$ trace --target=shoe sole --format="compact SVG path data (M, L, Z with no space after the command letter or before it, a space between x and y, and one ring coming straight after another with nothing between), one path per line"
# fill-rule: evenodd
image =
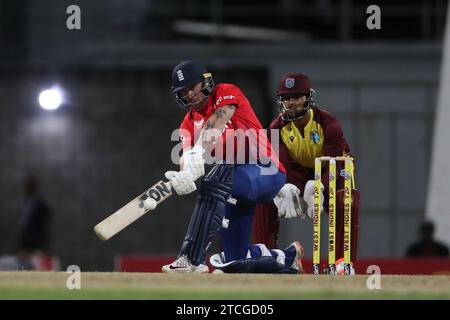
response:
M173 269L167 268L162 268L162 272L167 273L191 273L193 272L192 269L180 268Z
M296 248L296 257L294 258L299 259L301 259L302 258L304 254L304 250L302 245L301 245L299 241L295 241L294 244L294 245ZM300 257L299 255L300 252Z
M303 274L304 272L301 258L302 258L304 254L304 250L302 245L301 245L299 241L296 241L295 240L294 245L296 248L296 255L295 257L298 268L298 272L299 274Z
M168 267L164 268L164 267L161 269L163 273L209 273L209 269L202 269L198 268L193 270L194 269L188 268L179 268L171 269Z

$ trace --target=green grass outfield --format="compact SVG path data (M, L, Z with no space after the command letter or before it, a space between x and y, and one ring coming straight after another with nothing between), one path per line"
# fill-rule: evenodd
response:
M166 300L179 299L200 299L213 300L217 299L282 300L329 299L450 299L450 276L400 276L386 275L381 277L381 290L369 290L366 285L369 275L359 275L350 277L321 275L317 276L311 275L214 274L172 274L150 273L119 273L81 272L81 289L68 290L65 283L70 275L64 272L23 272L0 272L0 299L162 299Z

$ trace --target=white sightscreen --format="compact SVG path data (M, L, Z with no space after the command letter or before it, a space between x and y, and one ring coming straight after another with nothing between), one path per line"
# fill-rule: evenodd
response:
M427 199L426 216L435 223L436 234L436 238L450 245L450 4L447 9L447 18L444 38L439 90L434 132L430 171L430 176Z

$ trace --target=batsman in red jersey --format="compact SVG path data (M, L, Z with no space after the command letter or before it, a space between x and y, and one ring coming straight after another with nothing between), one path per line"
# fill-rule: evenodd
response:
M204 175L203 181L199 182L198 195L185 236L176 260L162 267L162 272L175 273L204 273L209 271L206 261L206 253L216 234L221 236L223 251L211 256L210 261L212 266L218 270L228 273L302 273L301 258L304 249L297 240L283 250L275 248L268 248L262 244L251 244L251 229L256 205L272 200L281 190L286 180L285 169L279 162L276 152L271 152L272 147L250 103L244 94L236 85L223 83L215 84L212 76L203 65L195 61L187 60L178 64L172 71L172 90L177 103L186 114L180 126L180 137L183 142L183 151L179 171L168 171L165 175L170 182L171 187L179 195L189 194L197 189L195 182ZM205 164L214 164L213 168L205 175Z
M351 151L344 137L340 123L331 113L315 105L313 99L314 92L309 78L305 74L292 72L285 75L281 80L277 91L277 95L280 114L270 125L270 129L278 129L279 135L279 159L287 171L287 180L283 189L291 196L285 197L276 196L273 202L257 205L253 229L253 240L257 243L263 243L269 247L276 247L278 238L280 218L307 217L312 218L313 214L314 184L314 165L316 157L327 156L352 156ZM337 169L340 176L337 180L336 213L336 258L343 258L343 240L344 228L343 223L344 207L343 203L344 187L344 167L342 162L337 162ZM352 189L351 261L356 262L359 222L359 190ZM323 162L322 166L323 202L324 212L328 212L328 162Z

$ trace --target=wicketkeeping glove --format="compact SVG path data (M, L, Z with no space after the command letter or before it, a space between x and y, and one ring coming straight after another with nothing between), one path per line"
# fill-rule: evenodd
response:
M299 194L300 196L300 191L294 184L286 183L281 189L278 193L273 200L278 209L278 216L281 218L292 218L299 217L304 218L305 216L301 208Z
M307 205L307 210L306 210L308 217L312 219L313 218L314 206L314 196L315 182L314 180L310 180L305 184L305 188L303 197L304 201ZM323 209L324 197L323 190L324 192L324 187L321 181L321 208L320 213L322 213Z

